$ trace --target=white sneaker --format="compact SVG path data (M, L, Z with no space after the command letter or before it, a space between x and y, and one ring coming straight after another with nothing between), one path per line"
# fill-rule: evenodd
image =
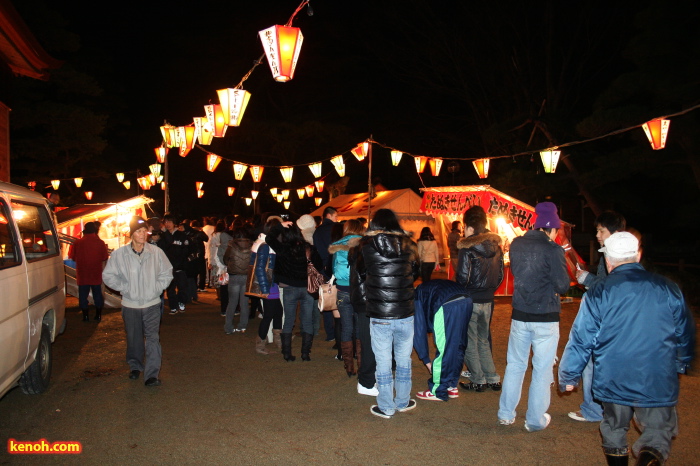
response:
M471 378L471 372L468 370L461 372L461 377L464 378Z
M183 303L179 303L179 311L180 313L184 313L185 311L185 304Z
M504 419L499 419L498 422L498 424L504 426L508 426L514 424L515 420L515 419L508 420Z
M359 394L377 397L379 393L376 384L371 388L367 388L363 386L358 382L357 388L358 394Z
M540 429L532 429L528 426L526 420L525 423L525 429L529 432L535 432L540 430L544 430L549 424L551 420L551 415L547 413L544 414L544 415L546 422L545 421L545 426Z

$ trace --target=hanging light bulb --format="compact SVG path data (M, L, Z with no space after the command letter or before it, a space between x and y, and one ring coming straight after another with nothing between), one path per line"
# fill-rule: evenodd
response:
M363 161L366 156L367 156L369 147L369 143L368 142L359 143L356 147L351 150L352 154L356 157L359 162Z
M428 157L422 156L415 156L415 161L417 173L423 173L427 162Z
M259 191L255 190L252 190L251 192L251 196L253 200L257 199L258 195L259 195Z
M647 137L651 144L653 150L659 150L665 147L668 132L670 124L670 120L658 118L642 124L642 127Z
M282 167L281 166L280 171L285 182L287 183L291 182L293 174L293 167Z
M125 189L129 190L130 188L130 181L124 181L122 184L124 185Z
M84 193L86 198L89 200L91 200L93 196L93 192L91 191L87 191Z
M83 178L74 178L74 181L76 185L76 187L80 188L81 187L83 182Z
M440 172L443 161L442 159L438 158L431 158L429 161L432 176L439 176L439 172Z
M288 189L286 189L281 191L283 198L283 199L287 200L288 199L290 194L290 190Z
M193 119L195 127L195 140L204 145L210 145L212 141L214 136L213 129L209 123L208 118L204 117L194 117Z
M335 168L339 176L341 177L345 176L345 166L342 155L339 155L334 157L330 160L331 162Z
M53 180L52 179L51 184L54 190L58 190L60 185L60 180Z
M207 159L207 170L211 172L214 172L218 166L221 160L221 157L215 154L208 154Z
M155 148L154 151L155 152L158 163L165 163L165 159L168 151L169 150L165 147L160 146Z
M490 162L488 158L478 159L473 161L473 165L480 179L484 179L488 177L489 167Z
M197 196L198 198L202 198L204 194L204 191L200 189L201 190L197 190Z
M225 122L223 111L220 105L212 104L204 106L206 117L210 126L213 131L213 137L224 137L228 127Z
M314 198L315 204L316 206L320 206L322 202L322 198L318 197L316 198Z
M264 168L263 166L251 166L250 169L251 175L255 183L260 182L263 174Z
M293 78L296 65L303 40L303 36L299 28L276 25L258 32L274 79L279 82L287 82Z
M321 162L317 162L309 165L310 170L315 178L319 178L321 176L322 172L322 164Z
M305 194L305 188L299 188L296 190L298 195L299 199L303 199L303 198Z
M305 187L305 190L308 197L312 197L314 192L314 187L313 185L309 185Z
M161 165L159 164L153 164L149 166L149 168L150 172L157 177L158 176L160 175L161 169Z
M277 195L278 188L274 187L272 188L270 188L271 195L274 197Z
M283 203L285 210L289 210L291 203L290 201L284 201Z
M544 168L545 173L555 173L558 162L560 156L560 152L556 147L548 150L540 152L541 157Z
M233 166L234 178L239 181L242 180L242 179L247 168L247 165L242 164L238 163L234 163Z
M284 198L283 194L279 193L281 194L277 194L276 197L277 202L281 202L280 203L284 200Z
M251 95L250 93L242 89L232 88L223 89L217 90L220 102L225 124L229 126L239 126L246 108Z
M119 172L121 173L116 173L116 177L119 183L123 182L125 174L123 173ZM58 187L54 188L57 189L57 188Z
M227 189L228 195L229 197L233 196L234 192L235 192L235 188L233 187L228 187Z
M252 202L252 198L247 197L245 198L244 199L247 206L250 206Z
M323 181L325 180L319 180L314 182L317 192L319 193L323 192L325 182Z
M401 151L393 150L391 152L391 157L392 165L394 166L398 166L401 160L403 154Z

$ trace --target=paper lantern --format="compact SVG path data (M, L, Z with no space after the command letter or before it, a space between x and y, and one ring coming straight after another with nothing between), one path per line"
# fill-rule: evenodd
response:
M393 150L391 152L391 157L392 165L394 166L398 166L401 160L403 154L401 151Z
M176 146L175 141L174 126L166 124L160 127L164 143L167 147L171 148Z
M651 144L653 150L659 150L665 147L668 132L671 120L658 118L647 122L642 125L642 127L647 137Z
M480 179L488 178L489 166L489 159L484 158L482 159L478 159L473 161L473 165Z
M194 146L194 136L195 130L194 126L184 126L178 127L179 141L179 156L185 157L191 150Z
M161 189L162 190L166 190L166 184L164 181L160 183Z
M443 161L442 159L438 158L430 158L429 162L430 167L432 176L439 176L439 175Z
M158 163L165 163L165 160L168 150L166 147L156 147L154 150Z
M224 119L225 124L229 126L239 126L251 95L250 93L242 89L232 88L223 89L217 90Z
M156 179L157 182L160 183L162 182L164 177L163 175L159 175Z
M149 166L149 168L150 172L156 176L156 177L160 175L161 169L161 165L159 164L153 164Z
M244 199L247 206L250 206L252 202L252 198L247 197L245 198Z
M204 191L200 189L201 190L197 190L197 196L198 198L202 198L204 194Z
M224 137L228 126L226 125L223 111L220 105L212 104L204 106L206 117L211 128L213 132L213 137Z
M560 151L554 148L544 151L540 152L542 162L544 167L545 173L555 173L555 172L560 155Z
M221 157L215 154L208 154L207 159L207 170L211 172L214 172L218 166L221 160Z
M423 173L428 159L428 157L422 156L416 156L415 158L415 162L417 173Z
M74 178L74 180L76 187L80 188L81 187L83 182L83 178Z
M274 187L275 188L270 188L271 195L274 197L277 195L278 188Z
M299 199L303 199L303 198L305 194L305 188L299 188L296 190L298 195Z
M149 188L155 185L157 181L157 179L155 175L151 173L152 174L147 175L146 177L148 181L149 185Z
M369 148L369 144L368 142L359 143L356 147L351 150L351 153L356 157L359 162L363 161L366 156L367 156Z
M339 155L334 157L330 160L331 162L335 168L339 176L341 177L345 176L345 166L342 155Z
M288 189L284 189L286 190L282 190L281 193L283 197L284 200L286 200L288 199L290 194L290 190Z
M313 185L309 185L305 187L305 190L308 197L312 197L314 192L314 187Z
M124 181L122 184L124 185L125 189L129 190L130 188L130 181Z
M235 188L233 187L228 187L227 189L228 195L229 197L233 196L234 192L235 192Z
M310 170L315 178L319 178L321 176L322 172L322 162L318 162L313 164L309 165Z
M124 178L124 173L116 173L116 177L119 183L123 182ZM57 186L54 188L57 189Z
M250 169L251 175L255 183L260 182L264 169L264 167L260 166L251 166Z
M91 200L93 196L93 192L91 191L87 191L84 193L86 198L89 200Z
M318 197L316 198L314 198L315 204L316 206L320 206L322 202L322 198Z
M290 201L284 201L283 203L285 210L289 210L291 203Z
M291 182L293 174L293 167L282 167L281 166L280 171L285 182L287 183Z
M252 199L256 200L259 194L259 191L253 190L251 191L251 195Z
M299 28L276 25L258 32L274 79L279 82L287 82L293 78L295 69L303 40L303 36Z
M322 192L323 192L325 182L323 181L325 180L319 180L314 182L317 192L321 193Z
M247 168L247 165L242 164L238 163L234 163L233 166L234 178L239 181L242 180L242 179Z
M144 176L142 177L137 178L137 181L141 189L146 190L150 189L150 184L148 178L149 177Z
M204 117L194 117L193 121L195 126L195 140L199 141L200 144L205 145L210 145L212 141L214 136L212 127L209 122L208 118Z
M284 198L283 194L279 193L281 194L277 194L276 197L277 202L281 202L280 203L284 200Z
M54 190L58 190L60 185L60 180L53 180L52 179L51 184Z
M201 190L203 186L203 182L197 181L196 182L196 190Z

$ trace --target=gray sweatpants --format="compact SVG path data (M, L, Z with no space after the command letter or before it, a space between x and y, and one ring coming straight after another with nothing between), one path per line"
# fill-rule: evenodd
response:
M159 339L159 331L161 315L160 309L161 303L149 307L138 309L122 307L122 315L125 327L127 342L126 360L131 370L138 370L144 372L144 380L158 376L160 371L162 354Z
M628 406L605 402L603 402L603 419L600 425L604 451L627 448L628 444L626 436L632 416L636 414L636 422L642 434L633 446L633 451L636 457L643 447L653 447L661 453L666 460L669 456L672 438L678 434L678 426L676 410L675 406L667 407L644 408Z

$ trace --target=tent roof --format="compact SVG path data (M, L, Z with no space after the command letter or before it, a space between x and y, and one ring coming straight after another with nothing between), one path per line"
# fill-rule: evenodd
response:
M126 209L136 208L148 203L153 202L153 199L141 195L116 203L84 204L78 204L55 213L59 226L62 227L87 215L99 215L102 211L107 216L109 210L117 206Z
M428 220L430 217L425 214L420 212L420 206L423 199L409 188L405 189L390 191L380 191L376 193L376 197L371 201L371 207L372 213L384 208L393 210L400 219L409 220ZM368 193L359 193L355 194L346 194L338 196L334 198L311 213L314 216L321 216L325 208L330 206L336 208L340 219L344 219L362 217L367 217L368 207Z

